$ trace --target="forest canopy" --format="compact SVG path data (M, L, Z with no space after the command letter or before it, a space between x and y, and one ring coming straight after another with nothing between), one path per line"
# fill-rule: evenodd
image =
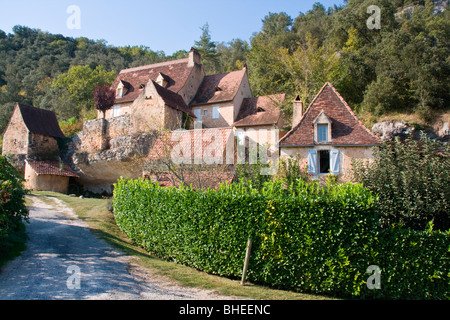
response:
M229 72L247 66L254 96L286 92L289 98L299 94L306 107L326 81L330 81L357 113L365 113L378 117L393 111L417 113L425 121L431 121L434 114L449 109L450 87L450 19L448 10L439 11L432 0L421 1L407 0L348 0L345 5L326 8L318 2L308 11L293 18L284 12L268 13L262 20L262 28L247 41L240 39L234 39L228 42L214 42L207 23L199 29L199 39L192 44L201 52L207 74ZM72 38L22 26L15 26L9 35L0 29L0 131L6 127L14 105L18 102L56 111L59 121L83 121L96 116L93 97L94 87L110 84L121 69L187 57L188 51L182 49L170 56L161 51L154 51L144 46L115 47L107 44L105 40L93 40L85 38ZM370 16L366 9L371 5L379 6L381 12L379 29L369 29L366 22Z

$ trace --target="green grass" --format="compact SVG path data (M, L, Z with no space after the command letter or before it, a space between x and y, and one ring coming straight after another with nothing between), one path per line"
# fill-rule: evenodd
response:
M218 294L230 296L237 296L251 299L264 300L323 300L332 298L321 296L273 289L247 282L245 286L241 286L239 281L213 275L202 272L186 266L163 260L151 255L142 248L133 245L127 237L120 230L115 222L114 215L106 209L107 200L100 199L86 198L82 199L52 192L33 192L32 196L56 197L74 210L76 214L88 224L94 234L106 240L119 249L127 254L135 257L134 262L147 269L152 273L165 278L177 284L184 286L213 290Z

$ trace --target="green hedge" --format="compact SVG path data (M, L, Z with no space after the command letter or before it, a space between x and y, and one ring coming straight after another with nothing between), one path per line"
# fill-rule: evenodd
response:
M19 242L23 242L23 220L28 221L28 211L25 205L25 196L28 192L24 189L23 180L18 174L14 167L9 163L7 158L0 155L0 261L10 254L11 249Z
M425 298L442 299L449 298L449 234L438 232L417 232L395 229L381 230L377 225L376 198L360 184L343 184L334 186L320 187L316 184L300 183L286 187L282 182L268 182L260 191L242 183L222 186L217 190L197 191L185 186L178 188L164 188L149 181L120 179L114 188L114 212L117 223L132 241L159 257L190 266L209 273L235 278L241 276L247 241L249 237L253 240L252 252L248 274L249 281L284 289L345 297L382 298ZM381 270L381 290L369 290L365 283L370 276L366 271L370 265L378 265Z

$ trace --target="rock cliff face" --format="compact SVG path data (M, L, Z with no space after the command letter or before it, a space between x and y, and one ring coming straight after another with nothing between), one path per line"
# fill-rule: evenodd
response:
M447 143L450 137L449 126L448 122L440 122L440 124L437 124L432 127L427 127L423 126L419 127L411 125L403 121L393 120L389 121L385 121L374 124L372 128L372 132L376 135L382 140L391 140L397 137L403 140L410 137L418 139L423 131L427 136L431 138L440 140Z
M156 140L156 133L140 133L142 134L118 136L110 140L108 148L94 152L87 152L82 149L80 135L75 135L69 143L66 158L73 168L80 176L79 183L83 185L83 189L96 193L112 193L112 189L113 185L121 176L129 178L137 178L142 176L142 172L150 150Z

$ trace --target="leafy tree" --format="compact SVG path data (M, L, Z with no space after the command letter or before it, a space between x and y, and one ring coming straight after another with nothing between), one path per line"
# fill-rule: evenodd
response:
M94 97L95 105L96 109L102 112L103 116L104 119L105 117L105 112L111 108L114 104L115 98L115 94L114 90L109 87L111 86L105 85L101 86L99 86L95 87L94 92Z
M115 72L113 71L108 72L101 66L99 66L94 69L88 66L75 66L70 68L68 72L60 75L52 82L51 88L57 90L65 90L68 100L74 104L79 113L82 110L88 111L93 109L94 103L94 88L99 85L111 85L115 78Z
M424 231L432 222L436 229L445 230L450 229L450 177L447 173L450 169L450 145L434 141L423 135L419 141L408 139L403 142L398 139L394 141L386 141L381 144L380 148L374 149L374 156L373 161L355 161L353 168L355 180L361 182L375 194L379 196L377 207L381 218L381 224L385 227L400 224L405 227Z

